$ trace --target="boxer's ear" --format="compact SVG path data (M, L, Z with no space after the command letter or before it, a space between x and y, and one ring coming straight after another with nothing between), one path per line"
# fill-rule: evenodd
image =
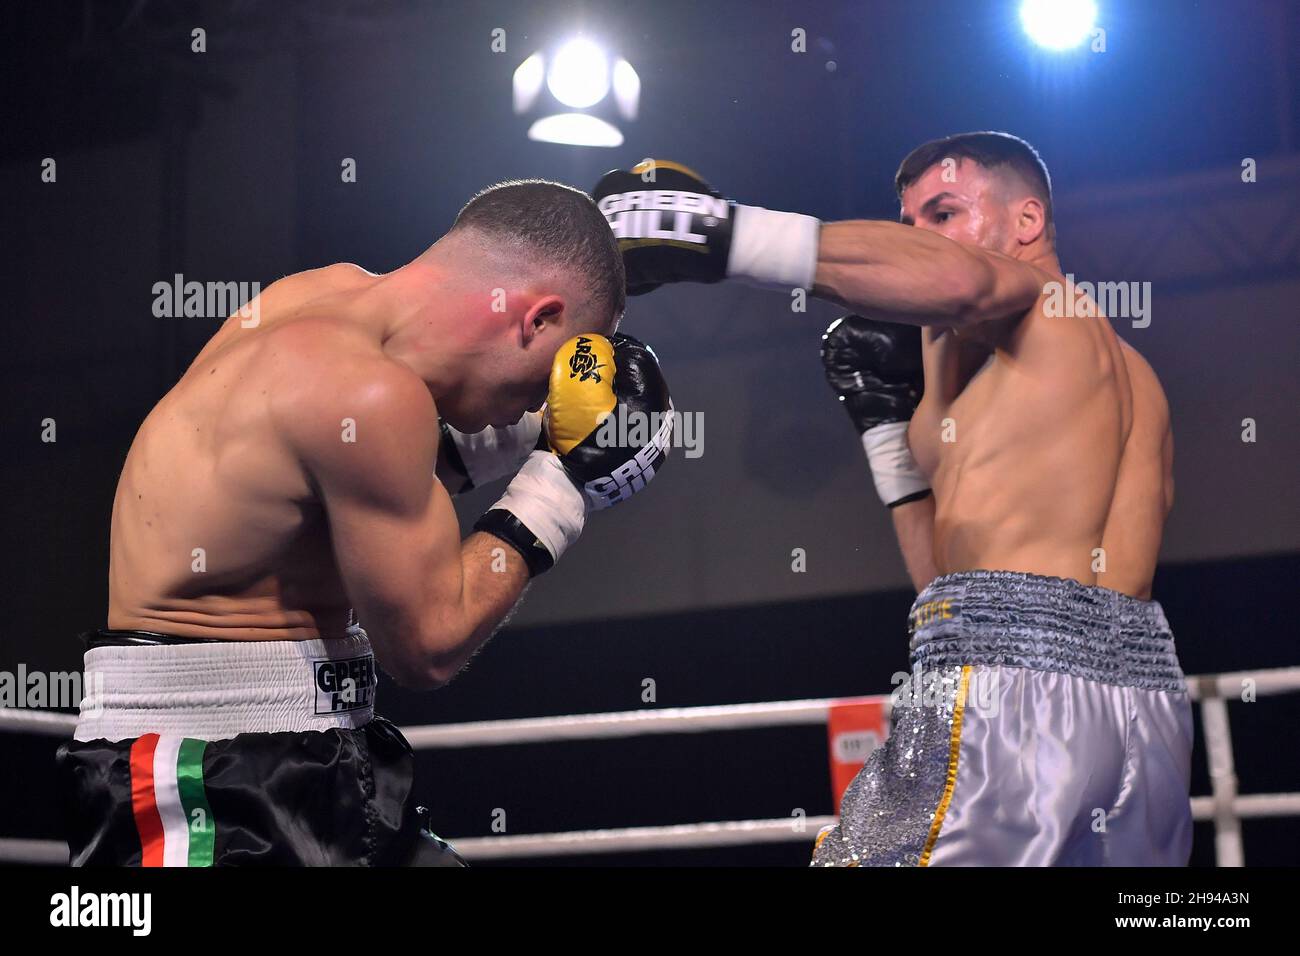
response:
M1016 216L1016 235L1018 242L1022 245L1028 245L1041 236L1046 228L1046 216L1043 202L1035 197L1027 197L1020 202L1020 207Z
M555 326L557 330L566 313L566 306L563 297L557 294L549 294L538 298L522 315L522 331L524 345L528 344L549 325Z

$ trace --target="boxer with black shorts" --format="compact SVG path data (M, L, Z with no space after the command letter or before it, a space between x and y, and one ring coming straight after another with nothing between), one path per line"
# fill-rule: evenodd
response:
M142 425L126 458L113 507L107 628L86 635L87 696L73 741L60 748L72 862L77 865L460 864L458 855L429 832L413 791L410 745L373 710L380 669L405 686L430 689L449 681L510 613L531 579L548 569L580 535L588 514L626 499L650 482L668 450L672 415L643 448L597 442L598 422L620 404L644 414L670 410L667 388L650 349L615 330L625 304L623 267L606 223L587 194L554 183L524 180L491 187L466 204L450 231L413 262L384 276L340 264L283 278L223 325ZM462 542L450 493L514 474L501 499Z

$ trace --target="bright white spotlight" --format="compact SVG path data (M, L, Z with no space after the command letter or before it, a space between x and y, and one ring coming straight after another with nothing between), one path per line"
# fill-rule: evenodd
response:
M1055 50L1066 50L1078 45L1088 38L1094 28L1097 12L1095 0L1023 0L1020 9L1020 17L1025 31L1038 45Z
M618 129L606 121L588 114L566 113L544 117L533 123L527 134L529 138L536 141L568 145L607 147L621 146L625 139Z
M533 53L517 68L513 76L513 93L514 109L517 114L523 114L532 108L542 88L544 80L544 67L543 58L540 53Z
M610 71L606 55L593 41L580 37L566 43L556 54L549 70L547 81L551 93L562 103L574 109L585 109L597 103L608 93L610 85Z
M635 120L638 111L641 83L638 75L633 67L625 60L620 58L616 61L613 73L613 86L615 99L620 115L629 120Z

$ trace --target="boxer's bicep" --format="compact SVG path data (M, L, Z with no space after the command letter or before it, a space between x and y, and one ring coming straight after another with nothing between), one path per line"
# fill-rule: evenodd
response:
M466 629L461 611L462 573L459 525L448 495L434 476L437 447L437 418L433 403L422 383L381 372L362 378L354 389L339 383L317 395L310 411L284 417L291 441L306 468L327 518L335 563L359 620L371 635L385 667L393 676L413 684L437 683L427 676L435 669L440 644L454 645Z
M336 564L357 618L373 639L383 668L402 682L418 685L439 682L432 677L440 659L462 640L465 630L460 605L462 587L459 526L446 492L427 472L423 477L424 491L414 494L365 487L367 483L322 485L322 498L327 513Z
M1041 295L1043 283L1041 272L1018 260L949 239L934 232L888 221L859 220L822 224L813 293L879 320L910 324L964 326L1022 316Z

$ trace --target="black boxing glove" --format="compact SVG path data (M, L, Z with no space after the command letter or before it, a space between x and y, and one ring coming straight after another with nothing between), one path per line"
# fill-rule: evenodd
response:
M654 353L633 337L616 334L609 339L596 335L579 335L565 343L557 353L552 369L544 421L545 449L532 451L497 503L475 523L474 529L500 537L521 553L534 577L551 567L582 532L588 512L609 508L642 490L654 478L670 449L673 420L671 399ZM644 417L645 428L628 427L630 412Z
M630 169L607 172L593 191L593 197L611 225L624 258L628 294L639 295L668 282L718 282L725 278L737 278L782 288L811 288L816 268L820 222L813 217L740 205L726 199L693 171L679 164L663 160L646 160Z
M885 505L892 507L930 495L929 483L913 459L907 439L908 424L923 394L924 382L919 327L879 321L850 314L834 321L823 336L821 354L826 376L860 434L878 493Z

